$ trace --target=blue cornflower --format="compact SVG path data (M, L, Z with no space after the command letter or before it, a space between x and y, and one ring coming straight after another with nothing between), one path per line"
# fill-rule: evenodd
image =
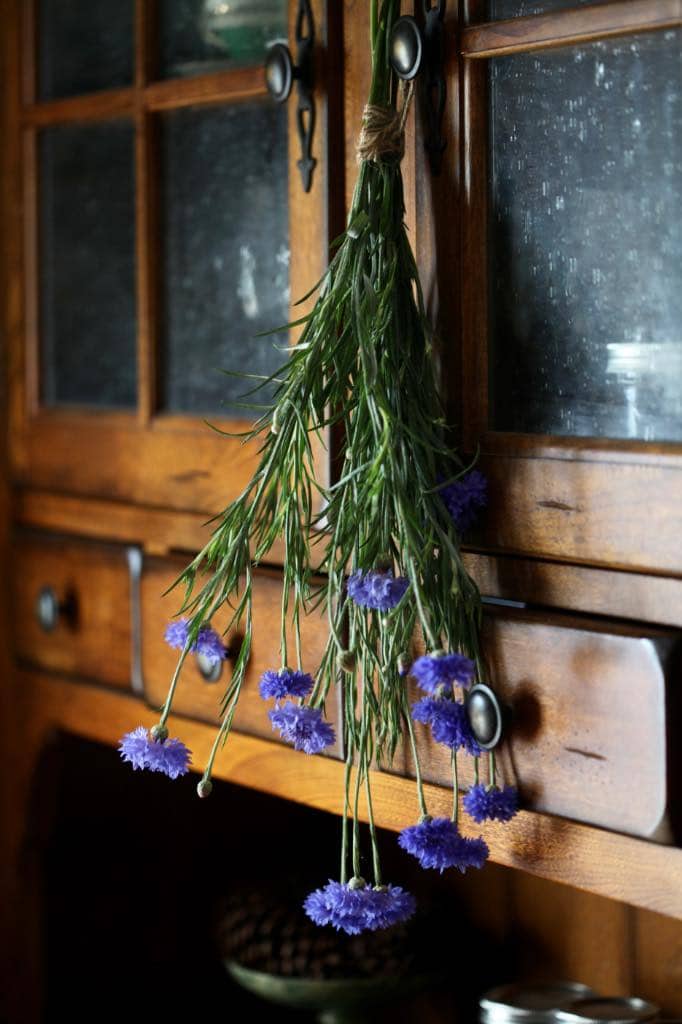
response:
M259 692L262 699L266 700L272 698L279 700L289 696L303 698L309 695L314 686L314 680L309 674L284 667L279 670L266 670L261 677L259 685Z
M229 652L218 633L209 625L205 624L200 627L197 637L196 643L192 646L192 650L210 660L225 660L228 656Z
M186 617L181 619L174 620L169 623L164 634L164 640L170 647L183 650L187 642L189 631L189 621Z
M392 609L399 603L409 586L409 580L405 577L394 577L392 570L371 570L365 573L359 570L350 577L347 582L347 589L350 597L358 606L384 611L388 611Z
M293 744L295 750L302 750L308 754L318 753L335 742L335 733L331 725L322 720L322 709L287 702L283 705L275 708L268 713L273 726L278 730L285 741Z
M370 930L381 930L403 922L412 917L416 909L416 902L413 896L401 887L390 885L377 887L371 890L365 914L367 926Z
M190 646L189 651L198 653L211 660L225 660L229 653L227 648L216 631L209 624L204 624L200 628L195 642ZM163 636L167 644L173 648L184 650L188 640L190 623L187 618L170 621Z
M473 735L464 704L447 698L424 698L412 705L412 717L417 721L430 726L434 740L455 750L462 748L472 756L480 756L481 750Z
M434 652L420 657L414 662L410 670L410 674L416 681L418 686L428 694L433 695L437 692L439 687L456 685L466 688L471 684L475 671L475 666L473 661L464 655L457 653Z
M480 510L487 505L487 479L481 471L474 470L440 490L441 496L460 534L466 532L474 523Z
M504 822L508 821L518 812L518 790L513 786L506 786L501 790L497 786L489 787L482 783L471 787L463 799L463 805L468 814L478 823L488 820L494 820Z
M119 750L124 761L131 763L134 770L145 769L165 774L172 779L188 773L191 758L191 753L182 741L176 738L168 738L164 740L155 740L144 727L140 726L123 737L119 745Z
M400 887L389 886L372 889L360 879L354 879L349 883L341 883L330 880L326 886L311 893L304 902L304 908L307 915L318 925L330 925L351 935L356 935L367 930L377 930L386 928L408 919L415 912L415 902L413 897Z
M350 883L344 884L330 880L326 886L311 893L304 902L304 911L317 924L322 926L331 924L335 928L351 935L356 935L367 929L366 912L370 890L358 880L354 879L352 888Z
M481 868L490 854L487 845L482 838L470 839L461 835L455 822L448 818L431 818L427 816L420 823L406 828L400 833L398 841L400 846L409 853L416 857L422 867L436 869L442 873L445 868L454 867L463 872L470 867Z

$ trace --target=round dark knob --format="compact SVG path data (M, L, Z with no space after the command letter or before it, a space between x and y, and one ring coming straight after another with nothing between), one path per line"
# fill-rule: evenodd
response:
M498 744L502 734L502 712L498 701L493 691L487 686L483 684L478 684L469 691L466 703L467 711L470 727L478 745L485 750L490 750Z
M296 69L289 49L284 43L276 43L270 47L267 53L265 64L265 71L266 85L270 94L275 101L281 103L287 100L291 92L293 81L296 76Z
M220 679L223 669L223 660L219 658L212 658L208 657L204 654L196 653L195 658L199 671L204 680L209 683L215 683Z
M398 77L405 80L411 80L417 75L422 65L423 53L423 44L422 35L418 25L414 18L410 16L403 16L396 21L391 34L390 45L390 64Z
M55 590L50 586L45 586L40 591L36 600L35 607L35 612L36 618L41 629L45 632L52 632L58 624L61 611L61 605Z

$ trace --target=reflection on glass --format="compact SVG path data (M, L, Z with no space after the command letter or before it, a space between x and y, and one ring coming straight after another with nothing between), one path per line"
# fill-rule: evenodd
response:
M38 22L38 92L41 99L70 96L98 90L129 86L132 80L133 52L133 0L39 0L37 10Z
M161 388L163 407L172 411L214 412L253 420L259 413L238 408L235 403L250 385L221 373L221 369L270 375L286 361L286 330L265 338L256 335L289 322L289 266L286 110L265 100L219 108L190 108L162 116L162 178L164 321ZM267 399L259 395L247 400L261 402Z
M134 261L135 234L133 128L128 121L52 126L39 135L40 185L40 303L42 398L46 405L70 404L100 407L130 407L136 404L136 327Z
M206 73L221 69L262 63L265 50L273 41L287 39L287 0L188 0L161 0L159 9L161 46L160 62L162 77L170 77Z
M487 18L491 20L506 19L548 13L564 9L586 6L598 6L605 3L611 2L611 0L488 0Z
M667 31L543 53L504 57L490 62L491 141L490 248L491 427L498 430L671 441L682 440L682 54L679 31Z

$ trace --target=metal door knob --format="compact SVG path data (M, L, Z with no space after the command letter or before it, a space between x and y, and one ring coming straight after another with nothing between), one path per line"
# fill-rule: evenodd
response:
M404 80L411 80L418 74L422 66L423 58L423 40L422 33L414 17L410 16L403 16L396 21L391 33L390 44L390 63L397 76Z
M276 43L269 48L265 63L265 75L267 89L274 100L279 103L285 102L290 95L294 79L300 77L301 69L295 66L288 46L282 43Z
M56 592L52 586L44 586L39 592L35 604L35 615L40 628L47 633L52 632L57 627L62 610L62 606Z

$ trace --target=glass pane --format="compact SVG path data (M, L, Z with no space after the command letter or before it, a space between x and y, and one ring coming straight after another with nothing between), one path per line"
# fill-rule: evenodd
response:
M204 0L162 0L159 12L160 17L161 73L163 78L204 73L226 68L262 63L266 47L278 39L287 41L287 0Z
M549 52L506 57L490 62L491 132L491 425L498 430L682 441L682 54L680 31L667 31Z
M40 99L68 96L130 85L132 80L133 52L133 0L38 0L38 88Z
M611 2L611 0L488 0L487 18L491 20L504 19L547 13L560 10L585 6L598 6L605 3Z
M40 181L40 284L42 360L42 397L46 404L71 404L112 407L134 407L136 400L136 328L134 258L135 228L134 196L133 127L126 121L60 126L44 130L39 137Z
M246 390L245 382L218 372L222 369L271 374L287 359L275 346L286 346L287 331L263 338L255 335L289 322L289 278L287 139L286 110L266 100L220 108L190 108L162 116L163 179L162 183L164 312L165 333L162 362L162 403L165 409L212 412L255 419L253 413L236 408L234 403Z

